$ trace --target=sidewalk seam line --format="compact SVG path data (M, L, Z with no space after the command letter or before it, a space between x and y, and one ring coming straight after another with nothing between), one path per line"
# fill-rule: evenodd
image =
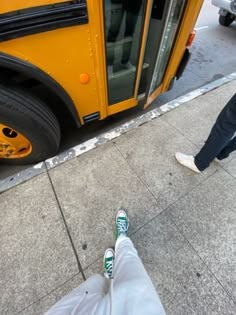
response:
M63 222L68 236L77 262L78 268L81 273L84 280L85 281L86 279L85 274L84 274L82 266L79 259L78 254L75 247L72 237L70 233L69 227L66 221L66 219L59 201L58 197L56 193L56 191L49 173L47 170L47 174L55 197Z
M141 182L143 185L152 196L157 204L158 201L154 194L150 191L148 187L143 181L140 176L139 176L128 162L124 155L122 153L119 149L116 143L114 141L113 143L119 153L120 153L124 160L125 161L132 172ZM164 211L170 207L172 205L191 192L196 188L199 186L216 173L218 172L218 169L216 169L213 173L208 176L195 186L187 192L182 195L176 200L172 203L166 207L162 209L160 213L163 211ZM153 217L153 219L160 214L158 213L157 215ZM146 223L143 225L142 225L143 227ZM150 222L150 221L151 220L147 221ZM134 232L131 234L132 235Z
M27 306L25 307L21 310L15 313L15 315L17 315L28 309L34 305L38 303L42 300L46 298L51 294L61 287L63 286L74 278L80 274L80 272L79 272L75 274L70 278L64 282L60 285L55 288L43 296L38 299Z
M134 231L129 235L130 237L135 234L163 213L165 213L169 218L170 216L167 211L172 206L193 191L218 172L220 170L216 170L215 172L210 175L205 179L197 185L194 188L187 192L165 208L160 211L159 213L149 220L144 224ZM198 253L180 229L175 223L172 218L170 218L172 223L174 224L191 248L192 248L201 261L203 262L207 269L212 275L220 285L225 292L233 302L235 304L236 304L236 300L235 299L228 291L223 285L220 281L207 265L205 262ZM158 200L153 196L155 198L156 202ZM144 186L146 187L145 183Z
M161 211L157 214L155 215L151 218L145 223L138 228L136 230L129 234L129 238L130 237L133 235L148 224L154 219L156 218L162 213L170 207L172 206L182 198L189 194L190 193L204 182L218 171L217 169L215 172L208 176L201 182L194 187L189 191L182 195L176 200L166 207L162 209L160 209ZM115 147L115 148L124 160L127 165L132 172L136 177L137 179L141 181L142 184L147 190L151 195L155 201L155 203L157 203L157 199L149 189L139 176L133 169L125 158L122 153L117 146L115 142L112 141L112 142ZM86 270L104 256L100 256L93 262L85 267L84 270Z
M181 200L181 199L185 197L190 193L192 192L198 187L212 176L218 172L218 170L212 173L212 174L208 176L201 182L195 186L190 190L184 194L179 197L179 198L174 201L169 205L164 208L157 214L145 223L142 225L137 229L130 234L130 236L134 234L151 222L153 220L157 218L158 216L166 211L176 203ZM157 201L157 198L154 197L156 201Z
M217 170L211 174L205 178L205 179L190 190L181 196L169 205L161 210L160 212L151 218L137 229L128 235L130 237L138 232L152 221L154 220L163 213L164 213L169 217L171 221L181 234L188 244L196 254L198 257L203 263L207 269L210 273L220 285L224 291L235 304L236 304L236 300L235 299L228 291L223 285L221 282L211 270L207 265L206 263L198 253L191 243L189 241L183 232L175 223L173 219L170 214L168 214L167 210L171 207L189 194L193 192L194 190L205 182L209 179L214 175L220 171L218 170ZM119 150L118 147L117 149L125 160L129 167L132 171L141 181L144 186L151 194L157 203L157 200L155 196L151 193L145 183L143 183L139 176L134 172L132 168ZM98 259L89 265L85 267L85 271L89 268L95 263L101 259L103 259L101 255ZM231 174L228 175L230 175L235 179ZM114 145L116 146L115 142Z
M171 215L167 211L166 213L168 217L169 217L171 221L178 230L180 233L184 238L188 244L196 254L206 267L207 269L210 273L220 285L225 292L228 296L233 302L235 304L236 304L236 300L233 295L231 295L229 291L224 286L221 282L216 276L215 274L210 268L207 264L199 254L197 251L190 242L184 233L175 223Z
M171 127L180 134L187 140L197 148L199 149L202 147L200 146L199 146L190 139L179 130L173 125L168 121L166 119L165 120L165 116L163 116L164 121Z
M122 157L129 168L136 177L136 178L140 180L140 181L147 190L152 196L154 199L156 203L157 201L157 200L154 195L149 189L147 185L145 184L141 178L135 171L129 163L123 154L119 149L117 145L113 140L112 142L115 146L115 147L118 152Z
M223 167L225 166L221 166L223 170L235 180L236 180L236 177L230 173L228 173L230 172Z

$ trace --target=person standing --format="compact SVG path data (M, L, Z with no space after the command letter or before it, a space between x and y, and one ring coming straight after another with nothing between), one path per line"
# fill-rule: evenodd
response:
M204 145L196 156L188 155L178 152L174 155L179 163L197 173L200 173L206 169L214 159L217 161L222 160L228 157L232 152L236 150L236 138L235 134L236 130L236 93L228 102L218 116L216 121L211 131L209 136Z
M116 217L116 238L115 251L111 248L107 249L104 256L104 272L105 278L98 274L89 278L79 287L75 289L52 307L45 315L128 315L166 315L158 295L145 269L131 240L127 235L129 224L128 216L124 210L119 210Z

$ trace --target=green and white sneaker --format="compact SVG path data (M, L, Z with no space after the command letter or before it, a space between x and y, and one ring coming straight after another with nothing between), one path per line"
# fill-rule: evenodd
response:
M112 278L113 274L114 265L115 253L113 249L112 248L108 248L105 253L104 256L103 262L104 268L104 276L109 279L110 278Z
M119 210L116 217L116 241L121 234L126 235L129 227L129 220L127 215L125 211L123 210Z

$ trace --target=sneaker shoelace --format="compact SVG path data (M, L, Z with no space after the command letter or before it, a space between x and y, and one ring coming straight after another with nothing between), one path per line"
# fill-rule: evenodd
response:
M117 230L118 228L119 233L126 233L127 231L127 223L126 219L118 219L117 226Z
M113 259L109 261L106 261L106 272L110 278L111 275L112 277L113 267Z

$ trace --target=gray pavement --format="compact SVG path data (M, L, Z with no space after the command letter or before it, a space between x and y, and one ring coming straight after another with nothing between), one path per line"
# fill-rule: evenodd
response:
M1 314L41 315L55 302L95 272L102 273L102 259L105 248L114 244L114 218L118 207L126 207L131 220L130 233L142 260L156 287L168 315L217 315L232 315L236 313L236 153L222 163L214 163L199 176L177 164L173 156L175 152L196 153L203 143L219 111L236 91L236 79L167 113L117 138L5 192L0 195L0 278Z

